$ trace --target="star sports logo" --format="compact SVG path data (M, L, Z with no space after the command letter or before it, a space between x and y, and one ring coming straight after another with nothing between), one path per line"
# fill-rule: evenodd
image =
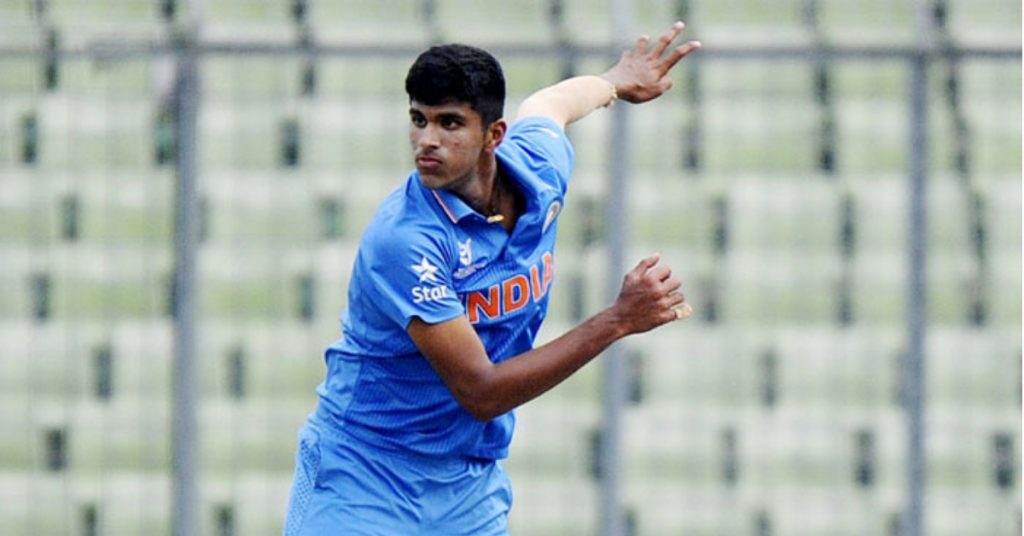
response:
M417 274L419 283L430 282L438 282L437 278L435 274L438 269L438 267L431 265L427 258L424 256L419 264L411 266L414 271Z
M411 290L414 303L434 302L443 300L449 296L447 286L425 286L414 286ZM439 268L431 264L424 255L419 264L410 265L418 277L418 283L440 283L436 273Z

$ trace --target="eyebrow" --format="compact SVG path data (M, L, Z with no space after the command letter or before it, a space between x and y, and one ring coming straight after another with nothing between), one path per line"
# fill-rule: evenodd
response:
M467 115L459 111L447 111L436 114L436 117L440 120L457 120L464 123L467 121ZM409 116L422 116L426 117L427 115L423 110L413 107L409 109Z
M439 115L439 119L444 120L457 120L461 122L465 122L467 117L463 114L458 112L445 112L440 114Z

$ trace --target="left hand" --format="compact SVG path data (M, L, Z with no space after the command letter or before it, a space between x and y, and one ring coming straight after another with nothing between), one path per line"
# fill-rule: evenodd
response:
M632 103L642 103L656 98L672 87L672 80L666 75L682 58L699 49L701 45L699 41L690 41L672 48L668 55L662 56L682 31L685 26L683 22L677 20L657 41L649 50L650 38L645 35L640 38L633 49L624 51L619 61L601 76L614 85L619 98Z
M664 264L660 264L660 254L654 254L640 261L636 267L624 276L620 292L614 304L608 309L626 335L645 332L672 321L684 319L692 313L692 308L686 302L681 290L682 282L673 276L671 268Z

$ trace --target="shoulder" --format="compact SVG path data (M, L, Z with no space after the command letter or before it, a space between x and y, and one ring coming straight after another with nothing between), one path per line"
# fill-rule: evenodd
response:
M508 130L507 138L512 141L522 141L538 143L555 143L568 144L569 140L563 128L552 119L542 116L528 116L515 121Z
M520 159L541 162L546 162L559 167L571 167L574 161L574 151L570 141L563 128L557 123L549 118L541 116L530 116L521 119L512 124L503 142L499 147L499 151L503 150L508 155L514 155Z
M446 221L439 217L436 211L427 205L428 200L421 199L420 193L413 184L408 183L390 194L378 208L365 230L360 245L360 252L382 263L406 261L409 254L432 252L442 257L449 257L451 231Z
M418 317L429 323L436 323L450 319L462 313L461 303L452 285L452 270L458 259L452 236L454 232L439 218L437 209L425 202L422 188L416 183L410 189L401 188L386 199L379 208L364 232L356 257L350 288L356 288L360 306L377 312L404 331L413 317Z
M499 153L505 158L538 174L540 178L551 185L556 186L564 193L575 163L575 155L574 150L563 128L557 123L549 118L541 116L528 116L517 121L511 126L505 140L499 147Z

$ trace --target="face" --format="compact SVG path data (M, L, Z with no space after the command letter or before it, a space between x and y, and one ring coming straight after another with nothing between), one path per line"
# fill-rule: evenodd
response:
M504 132L503 128L496 134L495 127L501 120L484 130L480 115L466 103L449 103L431 106L414 101L410 105L410 138L416 167L425 186L432 188L444 188L457 191L476 178L482 162L491 156Z

